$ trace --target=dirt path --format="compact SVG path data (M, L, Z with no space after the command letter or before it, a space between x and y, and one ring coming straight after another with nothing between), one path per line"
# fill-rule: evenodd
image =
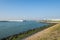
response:
M22 40L43 40L41 38L49 37L49 34L57 29L60 25L60 23L58 24L57 24L51 27L39 32L32 35ZM54 29L54 30L53 31L53 29ZM46 35L47 35L47 36L46 37Z

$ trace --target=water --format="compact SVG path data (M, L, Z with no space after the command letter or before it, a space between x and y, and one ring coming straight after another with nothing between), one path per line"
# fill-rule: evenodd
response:
M39 27L46 25L49 25L45 23L41 23L33 21L27 21L25 22L0 22L0 39L6 37L10 36L11 35L18 34L22 32L26 31Z

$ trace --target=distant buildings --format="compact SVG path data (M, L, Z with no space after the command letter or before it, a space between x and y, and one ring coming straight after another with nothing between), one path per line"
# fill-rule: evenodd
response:
M60 19L50 19L53 21L60 21Z
M42 22L53 23L60 23L60 19L46 19L42 20L38 21L38 22Z

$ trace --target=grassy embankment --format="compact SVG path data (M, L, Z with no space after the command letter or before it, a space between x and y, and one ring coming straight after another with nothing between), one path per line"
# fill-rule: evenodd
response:
M47 28L52 26L56 24L51 23L48 25L46 25L42 27L31 30L29 30L26 32L25 32L18 34L10 36L6 38L1 39L3 40L20 40L26 37L28 37L28 36L33 34L37 32Z
M60 23L59 23L55 25L43 30L43 31L38 32L33 35L26 38L23 40L60 40Z
M37 38L40 40L60 40L60 24L59 24L55 26L50 27L52 28L46 29L48 30L44 32L46 32L46 34L41 33L43 34L41 38Z

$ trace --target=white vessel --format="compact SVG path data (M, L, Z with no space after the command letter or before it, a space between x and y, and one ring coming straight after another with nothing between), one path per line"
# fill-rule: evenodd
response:
M14 21L23 22L25 20L8 20L10 21Z

